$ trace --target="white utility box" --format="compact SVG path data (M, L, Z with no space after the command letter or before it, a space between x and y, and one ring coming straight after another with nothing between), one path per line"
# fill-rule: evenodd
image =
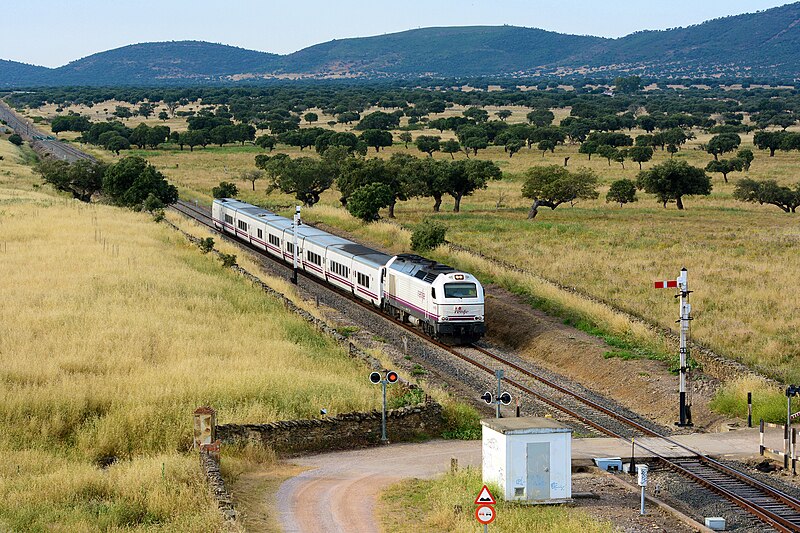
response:
M548 418L522 417L520 418L482 419L482 474L484 483L494 483L500 486L502 491L501 497L506 500L536 503L561 503L571 499L571 444L572 428Z

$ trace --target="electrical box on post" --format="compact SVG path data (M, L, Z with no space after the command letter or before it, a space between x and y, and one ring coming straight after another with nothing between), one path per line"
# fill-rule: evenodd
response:
M646 487L648 480L648 465L636 465L637 473L637 482L640 487Z

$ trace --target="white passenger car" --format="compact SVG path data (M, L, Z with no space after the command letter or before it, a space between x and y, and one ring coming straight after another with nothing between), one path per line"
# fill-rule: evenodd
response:
M486 331L484 320L484 295L482 286L473 276L416 255L402 254L393 257L321 230L301 224L296 230L298 268L334 287L382 309L398 319L420 327L431 336L453 343L468 343L479 339ZM216 199L212 207L212 217L216 228L222 232L235 237L289 264L293 263L295 235L292 221L265 209L233 199Z

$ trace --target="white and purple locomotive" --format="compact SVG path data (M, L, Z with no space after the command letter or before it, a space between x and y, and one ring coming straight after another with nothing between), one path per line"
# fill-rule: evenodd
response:
M355 297L368 302L401 321L413 324L430 336L452 344L468 344L481 338L485 332L483 287L474 276L416 255L406 254L391 256L321 230L300 224L296 234L298 268ZM293 222L268 210L233 199L215 199L212 208L212 217L216 228L290 264L294 257L294 245Z

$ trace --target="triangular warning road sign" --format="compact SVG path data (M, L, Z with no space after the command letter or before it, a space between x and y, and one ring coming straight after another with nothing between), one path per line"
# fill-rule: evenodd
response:
M493 505L497 503L486 485L484 485L474 502L477 505Z

